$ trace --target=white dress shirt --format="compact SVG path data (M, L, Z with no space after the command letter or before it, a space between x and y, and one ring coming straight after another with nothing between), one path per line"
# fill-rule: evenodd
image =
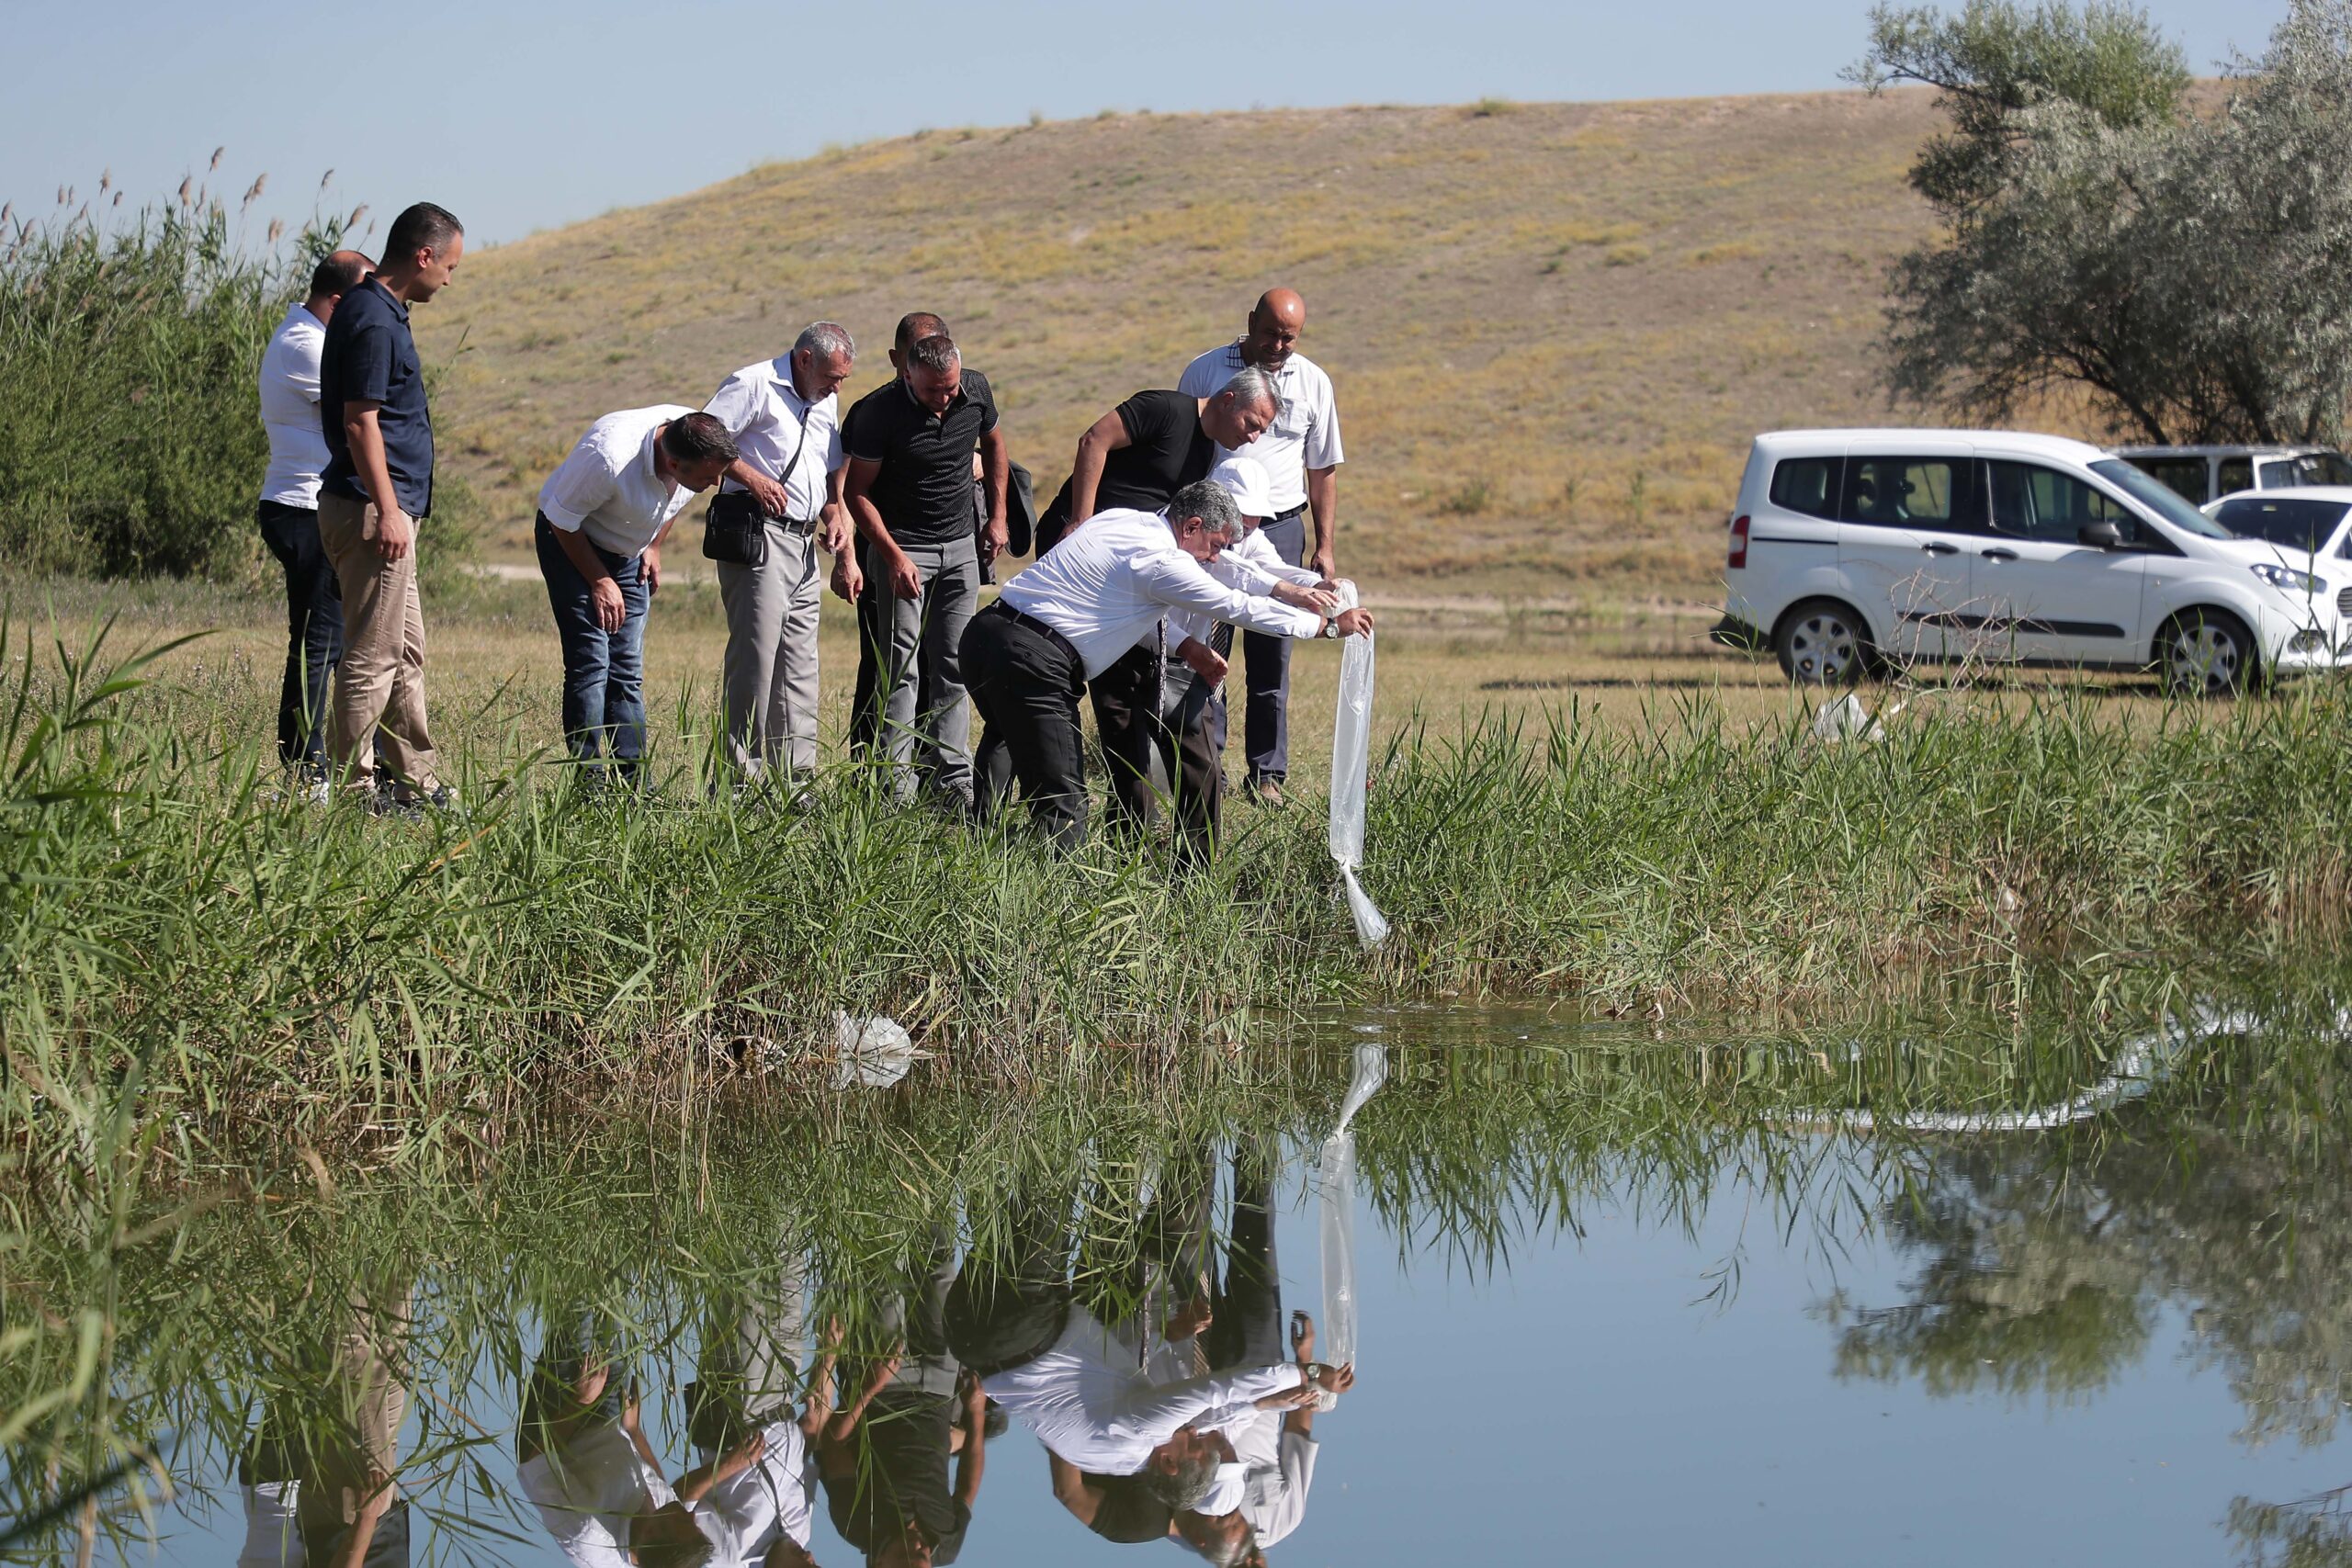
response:
M767 1551L782 1534L806 1548L809 1541L811 1526L809 1458L803 1433L797 1422L786 1417L762 1427L766 1448L761 1461L715 1485L691 1506L704 1533L716 1543L713 1568L757 1568Z
M736 437L742 458L755 470L778 480L786 490L792 519L812 521L826 502L828 477L844 464L836 396L830 393L812 403L802 398L793 384L789 354L743 367L727 378L704 409L721 421ZM729 480L722 482L722 491L742 489Z
M1179 546L1162 513L1114 508L1096 514L1069 534L1035 564L1013 578L1001 591L1001 601L1053 627L1074 645L1090 681L1136 646L1170 610L1189 610L1272 635L1306 638L1320 635L1321 617L1227 587Z
M675 1493L657 1471L646 1464L620 1424L609 1421L582 1428L561 1446L523 1461L517 1472L519 1484L566 1558L582 1568L632 1568L628 1547L632 1518L649 1515L675 1500Z
M1226 586L1253 597L1269 597L1279 581L1311 588L1322 581L1317 572L1287 563L1259 528L1250 528L1237 546L1227 548L1207 568L1212 576ZM1188 637L1207 645L1216 620L1190 610L1169 615L1167 644L1171 655Z
M984 1379L983 1390L1009 1412L1021 1417L1048 1450L1083 1471L1101 1475L1131 1475L1144 1469L1153 1450L1187 1424L1201 1431L1234 1431L1256 1414L1256 1399L1300 1386L1303 1373L1295 1363L1284 1362L1156 1385L1136 1364L1136 1353L1083 1307L1072 1305L1066 1327L1052 1348L1034 1360Z
M259 499L305 510L316 510L320 478L330 458L319 409L324 324L301 303L294 303L277 327L262 357L259 377L259 403L270 454Z
M241 1491L247 1533L236 1562L236 1568L304 1568L305 1556L298 1530L297 1504L300 1482L297 1479L243 1485Z
M1295 1530L1303 1518L1319 1445L1310 1435L1283 1429L1283 1412L1258 1412L1259 1419L1232 1437L1237 1455L1248 1470L1239 1507L1261 1547L1272 1547Z
M1344 460L1333 389L1329 375L1304 355L1294 353L1273 378L1280 405L1274 423L1255 441L1240 448L1219 447L1220 458L1246 455L1262 463L1267 469L1273 505L1285 513L1306 503L1306 470L1337 466ZM1178 389L1198 398L1218 392L1246 365L1238 341L1198 355L1184 370Z
M595 421L541 488L537 505L559 531L580 532L602 549L633 558L653 543L673 516L689 502L692 492L655 473L655 434L662 424L695 412L677 404L611 412Z

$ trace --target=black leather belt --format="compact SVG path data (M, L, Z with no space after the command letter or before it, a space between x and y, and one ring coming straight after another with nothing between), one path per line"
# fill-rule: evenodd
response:
M1277 523L1297 517L1307 511L1308 503L1304 502L1266 520L1267 523Z
M998 615L1041 635L1082 666L1083 662L1074 644L1063 634L1041 619L1023 612L1000 598L981 613Z

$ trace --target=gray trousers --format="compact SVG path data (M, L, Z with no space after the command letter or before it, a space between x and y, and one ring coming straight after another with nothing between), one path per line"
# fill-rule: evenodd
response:
M900 599L889 591L887 567L876 550L867 549L865 569L869 578L882 584L879 603L880 667L883 744L892 766L892 793L899 800L912 800L926 774L932 790L968 807L972 797L972 768L968 744L969 716L960 661L960 642L977 607L978 575L976 541L968 535L945 545L900 547L917 566L923 590L915 599Z
M723 662L723 704L729 759L739 772L753 776L775 766L796 775L813 772L817 760L817 717L820 694L818 637L823 580L819 571L819 551L813 535L768 519L766 558L756 570L729 562L717 563L718 582L729 633Z

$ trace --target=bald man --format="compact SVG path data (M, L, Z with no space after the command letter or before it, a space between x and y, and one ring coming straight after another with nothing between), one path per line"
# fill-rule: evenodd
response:
M376 265L357 251L337 250L315 264L305 298L290 306L261 358L258 398L270 455L258 502L258 523L265 543L284 570L289 633L278 710L277 739L280 761L306 784L323 781L325 710L330 677L344 650L344 622L338 581L321 543L317 510L322 474L330 457L319 414L321 364L326 325L345 292L358 284Z
M1220 457L1247 455L1265 466L1276 513L1261 529L1284 564L1310 569L1324 581L1336 577L1336 468L1344 458L1330 378L1295 349L1306 320L1306 303L1295 290L1276 287L1259 297L1241 338L1195 357L1182 375L1179 389L1195 396L1211 396L1246 367L1261 370L1272 378L1280 405L1273 425L1246 446L1221 450ZM1287 771L1287 697L1289 641L1245 631L1242 638L1247 702L1244 723L1245 793L1261 804L1281 805ZM1311 541L1306 523L1310 511L1313 522Z

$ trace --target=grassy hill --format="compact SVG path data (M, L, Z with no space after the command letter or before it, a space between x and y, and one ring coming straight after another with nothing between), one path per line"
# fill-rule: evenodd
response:
M521 556L537 484L597 412L665 400L699 404L727 370L780 350L810 318L842 320L862 345L853 395L887 375L888 333L906 309L938 310L997 388L1015 457L1057 485L1083 426L1134 389L1170 385L1189 355L1237 333L1251 298L1273 282L1299 288L1312 312L1303 347L1335 376L1349 457L1340 481L1342 566L1395 593L1704 595L1747 437L1763 427L1883 419L1873 351L1885 265L1928 224L1903 175L1935 117L1925 94L1836 94L1662 102L1120 116L1002 130L944 130L762 168L704 190L481 252L419 321L429 355L457 358L441 409L446 438L491 508L493 554Z

